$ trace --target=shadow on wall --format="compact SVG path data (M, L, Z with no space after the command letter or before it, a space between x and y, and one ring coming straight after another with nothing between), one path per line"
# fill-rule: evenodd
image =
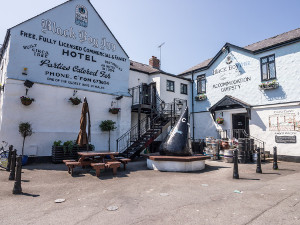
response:
M261 131L266 131L267 128L261 119L257 112L253 110L252 112L251 110L251 121L256 121L251 123L251 124L255 125L261 128L263 130Z
M262 89L263 94L268 101L279 100L285 99L287 98L286 93L282 88L280 85L277 89L263 90Z

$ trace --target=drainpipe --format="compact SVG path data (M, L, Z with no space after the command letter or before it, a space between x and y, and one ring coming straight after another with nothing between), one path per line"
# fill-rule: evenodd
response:
M194 120L195 122L194 115L194 72L192 72L192 110L193 124L193 142L195 142L194 134L195 126Z

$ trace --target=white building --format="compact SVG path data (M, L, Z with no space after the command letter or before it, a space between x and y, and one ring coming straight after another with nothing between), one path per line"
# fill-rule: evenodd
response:
M79 124L82 105L73 105L68 101L70 97L87 98L89 105L91 117L91 139L97 150L108 150L108 133L100 130L99 125L102 120L114 120L117 128L112 134L112 150L116 150L116 140L133 127L140 120L146 121L144 118L148 117L147 121L154 118L158 112L150 114L144 107L153 107L153 103L136 104L135 99L129 94L128 89L142 85L144 94L145 88L155 87L155 93L150 94L152 98L160 96L166 103L188 99L188 93L190 81L185 78L177 77L159 70L159 61L155 58L151 58L152 66L130 61L127 54L88 0L71 0L22 23L8 30L1 50L0 79L1 88L0 101L0 140L4 140L13 145L20 152L22 144L22 138L18 131L18 125L22 122L29 122L33 129L34 134L26 139L25 155L50 156L53 142L59 140L64 141L76 139L79 131ZM21 104L20 96L24 96L35 99L33 103L27 106ZM122 109L118 114L113 114L108 111L111 107ZM138 135L143 135L145 131L143 127ZM180 93L180 85L184 86L182 95ZM136 109L141 106L142 111L138 114ZM169 92L165 88L168 82ZM121 139L126 142L131 140ZM148 141L148 145L154 140Z
M291 160L299 160L300 156L298 139L300 126L299 96L300 50L300 29L295 30L270 38L242 48L228 43L213 57L176 76L161 70L159 60L153 56L147 65L132 61L88 0L71 0L22 23L8 30L0 55L0 82L1 86L0 101L0 139L14 145L20 151L22 144L22 138L18 131L19 122L31 122L34 134L26 139L25 154L50 157L52 143L57 140L67 141L76 139L79 131L79 122L81 111L81 105L73 105L68 101L70 97L87 98L90 107L92 130L92 142L98 150L108 150L108 134L99 130L99 123L104 120L112 120L116 122L117 129L112 133L112 150L138 153L156 140L161 140L174 122L174 118L180 113L180 107L189 106L191 117L191 134L193 139L202 139L208 136L233 138L239 135L249 135L264 145L265 150L272 152L273 146L277 145L279 157ZM28 106L21 105L20 96L34 97L34 102ZM110 114L109 109L113 107L122 109L118 114ZM216 123L217 118L225 119L223 124ZM25 80L27 86L34 85L30 88L24 86Z
M221 136L234 137L238 136L241 131L259 141L260 140L265 143L265 150L273 153L273 146L277 146L279 158L299 161L300 157L300 144L297 140L299 140L300 122L300 88L300 42L300 29L296 29L256 43L247 46L243 48L227 43L223 47L213 58L206 60L179 75L193 80L193 117L194 130L192 132L195 138L204 138L208 136L218 137ZM224 123L219 125L216 121L219 118L224 118Z

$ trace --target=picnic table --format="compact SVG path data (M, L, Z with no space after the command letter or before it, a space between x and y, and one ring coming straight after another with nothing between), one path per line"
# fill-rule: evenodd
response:
M124 166L124 170L126 169L125 165L131 160L125 158L119 157L115 158L120 154L117 152L110 152L96 151L92 152L77 152L80 157L78 161L76 161L64 160L64 162L68 168L68 171L72 176L74 167L79 166L83 167L90 166L96 170L96 176L99 177L100 175L100 170L103 169L107 168L111 168L113 169L113 173L115 176L117 172L117 168L119 168L121 164L121 162Z

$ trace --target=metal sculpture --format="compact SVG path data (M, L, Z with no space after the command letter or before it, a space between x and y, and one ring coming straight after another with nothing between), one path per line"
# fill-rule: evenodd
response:
M188 111L188 107L186 107L184 111L181 115L179 119L176 124L170 132L164 142L161 144L160 149L160 154L162 155L175 156L189 156L193 154L190 141L189 130L188 115L189 117Z

